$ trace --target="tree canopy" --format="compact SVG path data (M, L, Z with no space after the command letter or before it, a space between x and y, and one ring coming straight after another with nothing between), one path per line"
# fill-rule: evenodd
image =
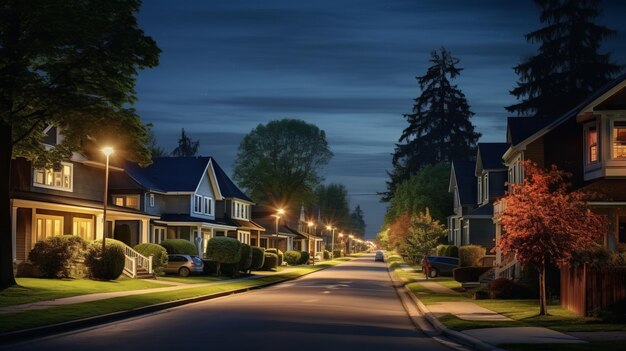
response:
M136 0L109 1L89 0L50 1L42 0L6 0L0 6L0 165L0 232L5 234L0 235L0 289L13 284L12 247L9 200L11 158L22 156L39 166L59 165L60 160L70 159L72 152L91 146L98 149L107 144L115 148L117 156L147 165L150 161L150 155L146 145L147 131L132 105L136 99L134 87L138 70L157 65L160 51L155 42L138 27L136 16L141 2ZM52 124L62 130L63 138L61 144L45 150L42 142L45 136L44 129Z
M446 235L445 227L436 220L431 217L428 208L425 211L413 214L406 212L402 213L388 228L386 237L378 237L382 244L386 240L386 244L396 250L414 264L418 263L422 258L427 256L442 242Z
M196 155L199 147L199 140L193 141L186 133L183 127L181 130L181 135L178 142L178 146L171 152L172 156L179 157L190 157Z
M351 230L359 236L364 237L365 233L366 226L364 218L364 214L360 206L361 205L357 205L354 210L350 215L350 226Z
M417 77L422 94L414 100L413 113L404 115L409 124L403 131L396 146L392 161L393 167L383 200L389 202L397 186L416 172L425 166L455 160L469 160L474 157L475 149L480 133L475 132L474 127L470 120L474 114L471 110L464 94L452 81L458 77L463 69L457 66L461 62L444 48L432 52L430 62L432 62L425 75Z
M503 228L503 233L497 245L505 256L512 252L522 265L536 267L540 275L540 315L547 314L545 286L545 268L550 263L559 265L569 259L575 250L591 246L598 240L605 231L605 218L590 211L586 203L591 195L581 192L568 192L566 180L571 176L553 166L548 171L529 161L523 163L525 178L523 184L512 184L512 189L502 200L506 205L504 211L497 217Z
M348 192L346 188L343 184L333 183L329 183L331 184L318 186L315 192L316 200L320 210L320 215L323 220L332 224L333 226L341 228L348 228L350 224L350 212L348 200Z
M517 85L510 93L520 101L505 108L519 116L558 117L575 106L621 71L622 67L611 62L610 54L598 52L603 40L615 32L604 26L593 23L601 13L599 0L584 1L574 0L534 0L541 9L540 20L544 27L524 35L528 42L539 44L537 54L524 59L514 69L519 76Z
M302 203L311 203L314 199L314 191L321 181L320 169L328 163L333 155L329 148L326 138L325 132L316 126L297 119L283 119L269 122L265 125L260 124L243 138L239 146L236 160L234 166L234 178L239 184L244 187L255 201L262 204L285 207L297 207Z

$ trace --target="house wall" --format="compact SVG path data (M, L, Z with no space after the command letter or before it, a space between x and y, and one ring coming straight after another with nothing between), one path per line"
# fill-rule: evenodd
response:
M476 245L484 246L487 250L487 254L490 254L490 250L495 246L495 226L492 219L469 219L470 223L470 230L469 243L465 243L463 244Z
M583 139L583 130L573 117L543 137L544 143L545 167L555 164L560 169L572 173L571 183L575 189L583 185L584 168Z
M32 209L28 208L20 208L17 209L16 224L16 255L15 259L19 261L26 260L31 249L32 245L32 239L31 235L32 225Z
M505 189L505 182L507 182L507 170L503 171L499 171L489 172L489 197L491 203L496 199L504 195Z
M168 213L171 214L187 214L191 213L191 195L170 195L156 194L155 199L155 208L149 208L148 214L149 213L157 215Z

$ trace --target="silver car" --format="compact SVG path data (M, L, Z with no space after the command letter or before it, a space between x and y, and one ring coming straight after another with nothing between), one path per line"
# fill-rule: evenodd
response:
M163 269L165 273L177 274L183 277L187 277L192 273L202 273L204 268L203 261L197 256L178 254L169 254L168 257L168 262L166 268Z

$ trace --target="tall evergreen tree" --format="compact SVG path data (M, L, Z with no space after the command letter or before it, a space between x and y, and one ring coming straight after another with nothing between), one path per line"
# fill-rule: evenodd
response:
M181 136L178 142L178 146L171 152L172 156L179 157L187 157L196 156L199 145L199 140L193 141L188 137L183 127L181 131Z
M320 210L322 220L331 224L336 227L344 229L350 226L351 221L350 216L350 212L348 200L348 192L346 188L343 184L335 183L329 183L331 184L318 186L315 193Z
M600 0L534 0L541 9L540 22L546 26L524 36L529 43L539 43L537 55L526 58L513 69L520 76L517 85L510 93L516 97L519 102L505 108L510 112L521 116L556 117L574 107L593 91L607 82L623 69L611 61L609 53L602 54L598 52L603 40L616 32L604 26L595 24L594 20L600 15Z
M458 67L459 60L451 55L444 47L431 53L432 66L428 68L426 74L417 78L422 93L414 102L413 113L404 115L410 125L403 132L395 149L392 162L394 168L390 174L390 180L387 184L388 192L384 194L383 201L389 201L392 196L397 185L425 166L450 161L454 159L472 159L480 133L475 132L470 119L474 114L471 110L463 92L455 85L451 81L457 78L463 69Z
M350 215L350 226L353 231L359 236L364 237L366 225L364 219L364 214L362 210L358 204Z

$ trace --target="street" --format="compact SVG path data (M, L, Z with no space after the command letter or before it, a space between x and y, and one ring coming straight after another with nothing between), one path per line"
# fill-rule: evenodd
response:
M36 340L7 347L16 350L129 350L195 350L199 349L216 350L251 350L294 351L317 350L377 350L449 350L415 329L402 306L390 280L385 263L376 262L370 254L332 268L321 271L293 281L260 290L189 305L145 316L71 333Z

